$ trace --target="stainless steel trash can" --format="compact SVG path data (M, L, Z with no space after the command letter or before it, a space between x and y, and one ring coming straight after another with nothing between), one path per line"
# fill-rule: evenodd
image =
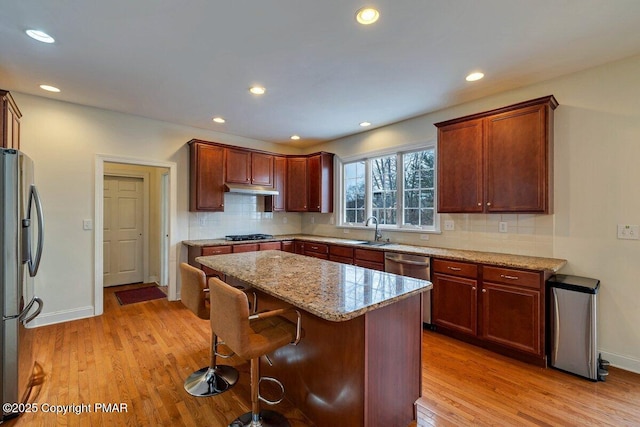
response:
M550 313L551 327L551 366L595 381L601 380L606 373L600 373L600 362L597 352L597 294L599 289L600 281L596 279L567 275L555 275L548 280L551 293Z

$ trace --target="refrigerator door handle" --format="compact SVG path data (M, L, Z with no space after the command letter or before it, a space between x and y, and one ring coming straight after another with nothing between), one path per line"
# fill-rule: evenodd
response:
M29 255L26 261L27 261L30 276L34 277L37 273L40 264L44 240L44 221L41 200L35 185L31 185L30 190L29 203L27 213L27 220L23 222L23 227L26 222L26 227L30 227L31 217L31 210L33 205L35 205L38 224L38 245L36 251L35 259L32 257L30 241L30 232L26 232Z
M38 297L34 297L27 306L18 317L18 320L24 323L25 325L30 322L34 319L41 313L43 306L43 301ZM34 313L27 317L26 318L27 314L30 310L34 303L38 303L38 307Z

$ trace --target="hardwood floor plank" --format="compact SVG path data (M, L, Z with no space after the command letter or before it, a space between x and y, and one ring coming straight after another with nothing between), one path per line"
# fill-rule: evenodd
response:
M194 371L205 366L209 359L210 334L209 323L198 318L180 303L160 299L121 307L114 296L115 288L107 288L104 297L105 311L102 316L38 328L34 331L39 344L37 359L45 373L43 383L37 391L37 402L56 405L89 404L92 412L60 414L40 412L21 416L5 425L26 426L223 426L250 409L249 363L235 356L218 362L234 366L240 371L240 380L232 390L216 397L198 398L188 395L183 387L184 379ZM606 382L595 383L554 369L545 369L519 362L426 330L423 335L423 396L428 426L640 426L640 375L613 368ZM293 427L309 427L310 423L301 412L286 401L273 408L286 415ZM94 411L94 403L127 403L127 413Z

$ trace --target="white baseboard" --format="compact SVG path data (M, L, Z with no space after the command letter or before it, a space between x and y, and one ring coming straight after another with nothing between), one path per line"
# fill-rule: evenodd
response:
M92 317L95 315L93 306L87 306L68 310L64 310L56 312L41 314L29 323L29 327L36 327L50 325Z
M611 366L612 366L629 371L640 374L640 360L635 359L630 357L604 351L600 352L602 358L609 361Z

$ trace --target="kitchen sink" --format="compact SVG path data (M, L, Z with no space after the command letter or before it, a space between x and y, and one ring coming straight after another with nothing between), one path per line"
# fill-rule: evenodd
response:
M371 246L385 246L390 244L390 242L371 241L363 241L356 244Z

